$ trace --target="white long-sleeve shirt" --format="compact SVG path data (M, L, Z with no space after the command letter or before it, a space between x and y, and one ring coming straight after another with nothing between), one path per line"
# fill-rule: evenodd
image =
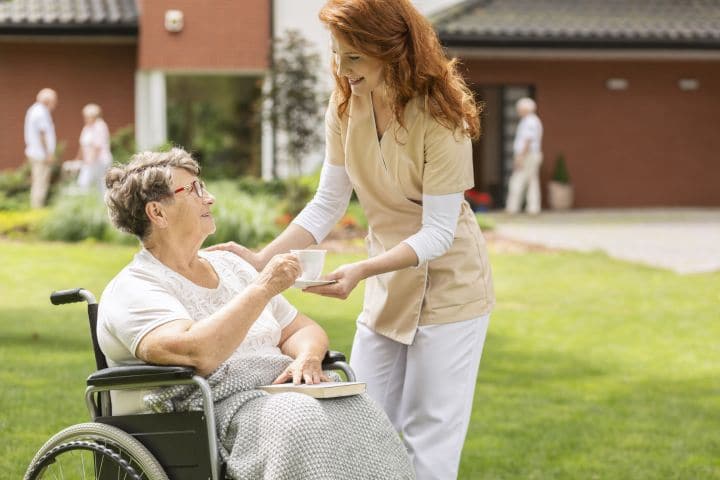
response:
M442 195L423 195L422 200L423 205L422 226L419 231L403 241L415 251L419 261L419 265L438 257L447 252L452 245L463 199L463 192ZM313 199L293 221L293 223L309 231L318 243L322 241L347 210L352 191L352 185L344 166L333 165L325 161L322 168L319 187Z
M43 160L50 154L54 154L56 146L56 140L54 124L49 109L43 104L36 101L27 111L24 124L24 137L26 145L25 154L28 158L36 160ZM43 145L42 137L44 134L45 145Z

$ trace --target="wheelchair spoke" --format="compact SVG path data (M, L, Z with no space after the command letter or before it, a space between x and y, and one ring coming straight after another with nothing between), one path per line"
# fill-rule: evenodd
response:
M86 478L85 471L85 466L84 457L82 454L80 455L81 463L82 476L83 480L87 479Z
M156 460L132 437L119 435L110 427L87 424L81 428L69 427L65 439L48 441L38 453L35 459L28 469L27 478L31 480L62 480L66 479L79 480L104 480L112 478L119 480L146 480L150 478L167 480ZM107 438L102 437L106 429L108 434ZM66 435L64 431L57 435Z

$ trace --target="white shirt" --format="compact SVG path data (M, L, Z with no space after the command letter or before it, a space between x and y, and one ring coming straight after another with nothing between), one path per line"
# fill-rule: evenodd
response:
M86 162L98 162L106 167L112 165L112 156L110 148L110 138L109 129L103 119L97 118L92 124L86 125L82 129L79 141L83 154L83 160Z
M145 335L159 326L172 321L186 319L201 321L216 312L246 287L258 274L250 265L239 257L229 252L200 252L199 255L208 260L219 277L218 287L213 289L201 287L164 265L144 248L134 258L105 288L99 306L97 331L99 344L110 366L144 364L136 355L137 346ZM297 315L297 311L282 295L273 298L254 323L233 355L252 353L267 354L280 354L279 343L282 329L291 323ZM113 391L113 412L119 414L146 410L141 398L147 391Z
M49 109L40 102L36 102L26 112L24 127L24 136L26 145L25 154L28 158L36 160L44 160L50 154L54 153L56 145L55 129ZM45 135L46 146L48 150L46 152L41 139L41 134Z
M543 130L542 123L535 113L530 113L521 119L517 127L516 133L513 146L513 150L515 155L521 154L527 141L530 140L529 148L527 153L541 153L542 147L542 140Z
M422 227L418 232L403 241L416 252L420 265L446 253L452 245L463 199L463 192L444 195L431 195L423 194L423 210ZM313 199L292 222L310 232L318 243L323 240L346 211L352 192L352 185L344 166L335 165L325 162L322 168L319 187Z

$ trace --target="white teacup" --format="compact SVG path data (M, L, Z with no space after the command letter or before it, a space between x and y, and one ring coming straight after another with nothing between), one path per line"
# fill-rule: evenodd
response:
M308 249L306 250L291 250L291 253L297 256L301 266L302 272L300 280L309 281L316 280L321 276L324 264L326 250L316 250Z

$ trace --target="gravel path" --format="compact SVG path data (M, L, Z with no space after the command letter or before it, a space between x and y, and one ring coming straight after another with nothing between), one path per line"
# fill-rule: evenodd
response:
M564 213L553 212L543 213L537 216L513 216L497 213L488 215L497 223L496 234L513 240L535 244L554 249L562 249L586 252L600 250L615 258L667 269L684 274L720 271L720 209L630 209L626 210L576 210Z

